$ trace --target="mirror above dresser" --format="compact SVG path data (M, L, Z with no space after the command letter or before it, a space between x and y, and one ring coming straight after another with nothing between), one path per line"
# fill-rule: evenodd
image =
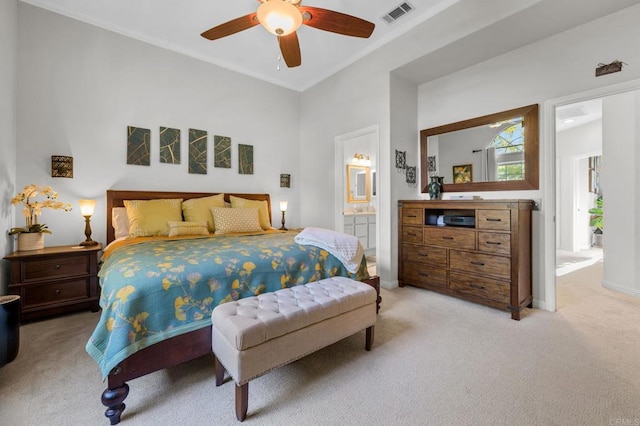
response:
M421 193L427 193L430 176L444 176L444 192L526 190L539 189L539 137L538 104L510 110L427 129L421 130Z

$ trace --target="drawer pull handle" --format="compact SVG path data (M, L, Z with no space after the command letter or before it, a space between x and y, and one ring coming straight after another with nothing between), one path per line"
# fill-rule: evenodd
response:
M417 215L407 215L407 217L412 218L417 218Z
M501 245L501 242L497 242L487 241L486 244L497 245Z
M485 287L480 285L474 284L470 284L470 287L477 289L484 290L485 288Z
M420 271L418 275L423 277L427 277L430 275L427 273L421 272Z
M449 240L454 240L454 237L451 237L443 236L442 239Z
M428 254L426 253L418 253L418 256L423 257L428 257Z
M469 263L471 263L471 264L480 266L484 266L486 264L482 262L475 262L473 261Z
M499 218L486 218L487 221L499 222L502 220Z
M417 236L417 234L413 233L407 233L407 235L412 236Z

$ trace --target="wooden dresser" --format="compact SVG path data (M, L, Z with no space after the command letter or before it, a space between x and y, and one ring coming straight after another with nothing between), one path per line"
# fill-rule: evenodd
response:
M399 286L410 285L435 291L501 309L511 311L512 319L519 320L522 309L531 306L532 299L531 284L531 214L533 207L533 200L435 200L431 201L401 200L399 204Z

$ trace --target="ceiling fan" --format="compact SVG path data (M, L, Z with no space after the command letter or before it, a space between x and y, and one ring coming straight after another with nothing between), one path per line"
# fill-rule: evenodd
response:
M322 30L348 36L367 38L372 34L375 24L353 16L330 10L314 7L301 6L301 0L257 0L261 3L256 12L232 20L212 28L202 33L202 37L210 40L214 40L243 31L257 25L261 24L271 33L277 36L282 55L288 67L296 67L301 65L301 56L299 43L296 31L302 24Z

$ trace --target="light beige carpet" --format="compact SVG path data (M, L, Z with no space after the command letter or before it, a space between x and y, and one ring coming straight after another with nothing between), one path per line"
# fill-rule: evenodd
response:
M555 313L528 309L520 322L512 321L507 313L415 288L383 290L383 302L376 328L376 340L372 352L365 352L363 332L250 382L248 418L243 424L252 425L594 425L637 424L640 414L640 300L601 288L598 284L602 266L598 264L560 278L559 292L560 310ZM0 370L0 425L109 425L99 398L104 388L97 367L83 349L98 315L85 312L22 326L22 345L17 359ZM121 425L235 425L233 384L229 382L216 389L210 359L206 357L132 381Z

